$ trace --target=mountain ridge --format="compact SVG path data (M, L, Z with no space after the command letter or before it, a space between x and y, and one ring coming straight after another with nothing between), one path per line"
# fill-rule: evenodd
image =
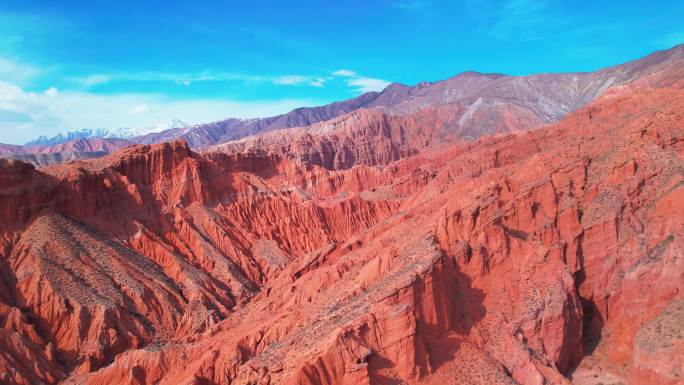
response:
M150 144L183 138L194 148L203 148L277 130L308 126L335 118L362 109L385 109L389 114L400 115L414 112L422 108L447 104L460 104L465 117L455 123L465 139L472 140L482 135L534 128L557 121L568 113L587 104L610 88L619 88L623 85L633 83L637 77L647 83L666 67L682 66L684 62L684 45L679 45L667 50L657 51L640 59L590 72L566 73L560 74L546 73L523 76L510 76L501 74L467 71L441 81L431 82L421 82L413 86L392 83L382 91L366 93L354 98L336 102L323 106L298 108L288 113L272 117L246 120L232 119L191 126L185 125L167 130L140 135L117 135L133 143ZM9 146L0 146L0 155L16 154L20 149ZM66 139L62 136L55 139L61 143ZM28 146L26 153L35 152ZM111 135L110 131L103 131L104 135ZM94 129L81 132L93 133ZM48 143L50 139L38 141ZM514 120L518 123L505 123Z
M24 146L28 147L35 146L54 146L64 144L72 141L84 139L129 139L160 131L164 131L172 129L183 128L190 126L178 119L173 119L166 125L150 128L128 128L106 129L101 128L95 129L84 129L59 133L51 137L43 136L27 142Z

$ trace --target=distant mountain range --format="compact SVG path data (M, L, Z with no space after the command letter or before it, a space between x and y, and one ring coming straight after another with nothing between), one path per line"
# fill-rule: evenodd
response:
M84 129L62 133L50 137L46 136L41 136L34 140L27 142L25 146L53 146L66 143L74 140L98 138L105 139L128 139L154 133L175 129L182 129L190 126L179 119L174 119L167 124L148 128L127 128L105 129L101 128L91 129Z

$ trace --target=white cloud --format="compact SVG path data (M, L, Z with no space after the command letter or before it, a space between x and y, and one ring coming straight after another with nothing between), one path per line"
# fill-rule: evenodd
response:
M6 105L16 103L21 103L29 100L35 98L35 94L31 93L26 93L19 87L13 84L0 80L0 105Z
M312 86L317 87L321 87L325 84L326 80L327 79L321 78L317 78L309 82L309 84Z
M332 73L336 76L347 78L346 81L347 85L354 88L356 92L361 93L380 91L387 87L391 83L388 81L380 79L361 76L356 71L345 69L340 69Z
M348 77L353 77L357 75L358 74L354 71L346 69L341 69L334 72L333 71L333 75L337 76Z
M277 77L273 79L273 84L284 85L306 85L310 86L319 87L323 86L326 80L325 78L319 77L306 76L296 75L289 75L287 76Z
M58 89L54 87L51 87L44 91L44 94L50 96L54 96L58 94L59 92L59 90Z
M387 87L387 86L391 84L390 82L381 79L361 77L359 77L348 80L347 84L356 88L358 92L367 92L380 91Z
M154 127L176 118L191 124L215 121L231 117L248 118L270 116L286 112L298 107L321 104L319 102L306 99L289 99L266 101L251 101L247 102L230 100L196 99L173 100L159 94L128 94L104 95L86 92L63 90L53 95L25 91L16 85L0 80L0 108L5 116L14 118L0 120L0 142L17 144L24 143L40 135L53 135L58 132L89 128Z
M108 75L100 74L94 74L81 79L80 80L84 86L88 87L103 83L109 82L112 78Z
M290 85L296 85L308 82L308 78L303 76L293 75L291 76L285 76L278 78L274 79L273 83L277 84Z

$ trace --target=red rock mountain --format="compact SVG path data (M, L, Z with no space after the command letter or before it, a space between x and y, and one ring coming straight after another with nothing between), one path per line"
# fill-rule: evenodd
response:
M260 385L433 384L681 384L684 332L684 73L668 61L680 48L622 69L627 79L554 124L531 131L502 110L471 106L460 102L354 111L313 125L247 138L197 153L184 141L130 147L101 158L40 168L15 160L0 160L0 382L14 384L256 384ZM458 121L481 113L491 118L494 129L468 137L469 127ZM649 73L633 77L629 73L645 67Z

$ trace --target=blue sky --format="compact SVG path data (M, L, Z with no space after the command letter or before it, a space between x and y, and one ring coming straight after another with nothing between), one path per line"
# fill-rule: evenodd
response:
M176 117L191 124L231 117L268 116L300 106L321 104L381 89L390 82L412 83L444 79L466 70L521 75L540 72L588 71L629 60L684 42L684 1L602 1L484 0L272 1L79 1L1 0L0 11L0 143L22 143L39 135L84 128L157 127Z

